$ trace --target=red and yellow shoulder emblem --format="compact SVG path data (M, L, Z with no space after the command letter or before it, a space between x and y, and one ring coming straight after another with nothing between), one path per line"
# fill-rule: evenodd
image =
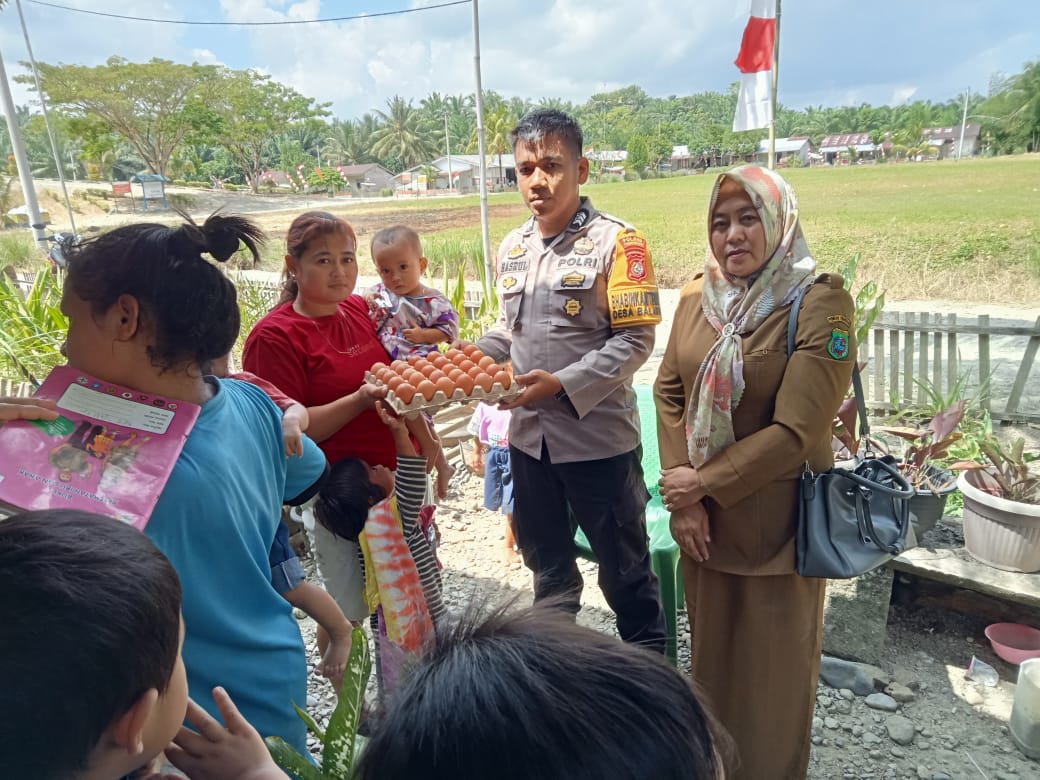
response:
M650 251L644 235L637 230L622 230L617 236L614 259L608 283L608 294L612 327L656 324L661 321L660 299Z

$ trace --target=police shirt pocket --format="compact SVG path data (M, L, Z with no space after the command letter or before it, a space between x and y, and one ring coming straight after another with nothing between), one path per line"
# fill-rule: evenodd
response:
M596 285L597 275L594 269L567 269L556 272L552 284L550 321L553 326L580 328L595 328L597 323L596 300Z
M517 326L520 316L526 279L526 272L511 272L500 276L496 286L502 301L502 307L505 323L508 328L513 329Z

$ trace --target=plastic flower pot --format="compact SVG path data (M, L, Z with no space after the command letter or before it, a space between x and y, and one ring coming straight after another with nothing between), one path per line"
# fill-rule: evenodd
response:
M1008 571L1030 573L1040 571L1040 506L1007 500L985 492L978 487L976 470L971 470L960 473L957 484L964 497L964 515L963 519L965 548L976 559L996 568Z

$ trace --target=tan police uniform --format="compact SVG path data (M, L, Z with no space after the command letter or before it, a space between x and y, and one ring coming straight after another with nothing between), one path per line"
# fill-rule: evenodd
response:
M573 557L575 521L583 528L601 565L601 586L618 615L619 630L623 638L663 646L664 633L656 580L649 568L644 511L648 497L640 465L640 427L632 377L652 353L656 323L660 321L660 303L650 252L642 235L627 223L599 211L584 197L568 228L548 241L543 240L533 217L505 238L498 252L497 288L501 307L500 321L477 344L498 360L512 359L515 375L541 368L554 374L564 387L562 395L513 410L510 431L517 541L535 575L536 598L563 593L575 594L571 606L576 612L582 582Z
M817 472L832 466L831 423L850 383L855 354L853 331L854 305L839 276L823 274L806 294L798 323L795 353L787 358L788 305L776 310L754 331L742 336L746 391L732 415L736 442L699 468L708 496L705 500L710 522L709 560L699 564L683 553L682 564L692 639L692 674L710 697L712 707L737 744L741 766L732 777L753 780L804 778L806 772L822 637L822 604L825 581L796 575L794 544L798 513L798 479L806 462ZM655 387L662 468L689 464L685 426L690 393L700 366L718 336L701 308L702 280L700 275L683 289Z

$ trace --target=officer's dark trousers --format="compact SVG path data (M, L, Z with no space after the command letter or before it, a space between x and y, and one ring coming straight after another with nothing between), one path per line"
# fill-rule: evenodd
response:
M511 446L510 453L514 484L514 522L517 542L525 561L534 574L535 600L556 596L564 609L578 613L583 582L576 563L575 530L580 524L599 563L599 585L617 617L617 628L622 639L664 652L665 631L657 578L651 569L644 511L649 498L643 477L640 448L621 455L598 460L553 464L543 441L540 459L536 459Z

